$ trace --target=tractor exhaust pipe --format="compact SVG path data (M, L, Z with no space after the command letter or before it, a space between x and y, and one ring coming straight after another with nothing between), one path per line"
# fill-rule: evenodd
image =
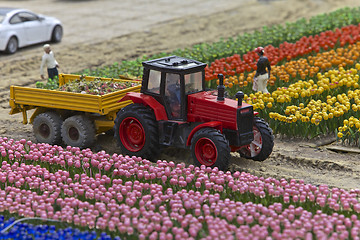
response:
M217 101L224 101L224 97L225 87L223 84L224 84L224 79L223 74L218 74L219 82L219 84L217 88L218 90L218 94Z
M242 91L238 91L236 94L236 98L238 99L238 106L242 106L242 101L244 97L244 93Z

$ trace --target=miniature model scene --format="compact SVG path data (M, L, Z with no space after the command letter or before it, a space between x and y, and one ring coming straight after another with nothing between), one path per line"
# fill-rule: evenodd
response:
M360 235L359 141L360 121L359 115L360 29L360 3L349 0L340 2L330 0L305 2L292 0L282 1L193 1L191 7L182 2L92 1L3 1L4 7L0 7L0 66L2 94L0 136L1 167L0 178L0 239L280 239L358 239Z

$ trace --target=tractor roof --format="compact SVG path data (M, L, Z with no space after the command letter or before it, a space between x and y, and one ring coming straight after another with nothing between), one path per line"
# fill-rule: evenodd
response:
M143 66L152 69L169 72L176 73L190 73L199 71L203 70L206 66L206 64L198 61L181 57L175 56L170 56L157 59L156 59L143 62Z

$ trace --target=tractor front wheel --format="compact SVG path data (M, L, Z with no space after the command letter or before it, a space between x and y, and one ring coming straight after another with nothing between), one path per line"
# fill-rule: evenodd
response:
M274 144L274 138L272 130L269 126L263 119L256 117L254 119L253 131L254 135L254 139L250 144L243 147L238 151L241 157L247 158L248 159L252 159L256 161L263 161L269 157L269 156L272 152Z
M127 106L119 111L115 120L114 131L114 136L118 143L121 149L122 153L130 156L134 155L140 157L145 158L152 161L156 160L160 152L159 138L157 124L155 116L151 109L140 104L132 104Z
M219 170L225 171L227 170L230 158L230 148L228 142L224 136L218 130L210 128L204 128L196 132L191 142L191 150L195 166L199 166L204 165L208 167L218 167Z

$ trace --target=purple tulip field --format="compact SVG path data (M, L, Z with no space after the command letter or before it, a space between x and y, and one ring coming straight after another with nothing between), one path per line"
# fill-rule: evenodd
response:
M244 172L223 172L215 168L198 167L159 160L155 163L136 157L124 156L116 154L110 155L102 151L95 153L88 149L84 149L37 144L23 139L19 141L0 137L1 168L0 177L0 209L2 217L0 222L3 227L16 219L28 218L35 219L26 229L14 226L17 231L8 230L0 233L0 238L31 239L36 236L51 240L51 236L63 236L56 239L69 239L65 237L77 233L80 239L227 239L360 239L360 190L347 191L322 185L318 186L307 184L302 181L257 177Z

